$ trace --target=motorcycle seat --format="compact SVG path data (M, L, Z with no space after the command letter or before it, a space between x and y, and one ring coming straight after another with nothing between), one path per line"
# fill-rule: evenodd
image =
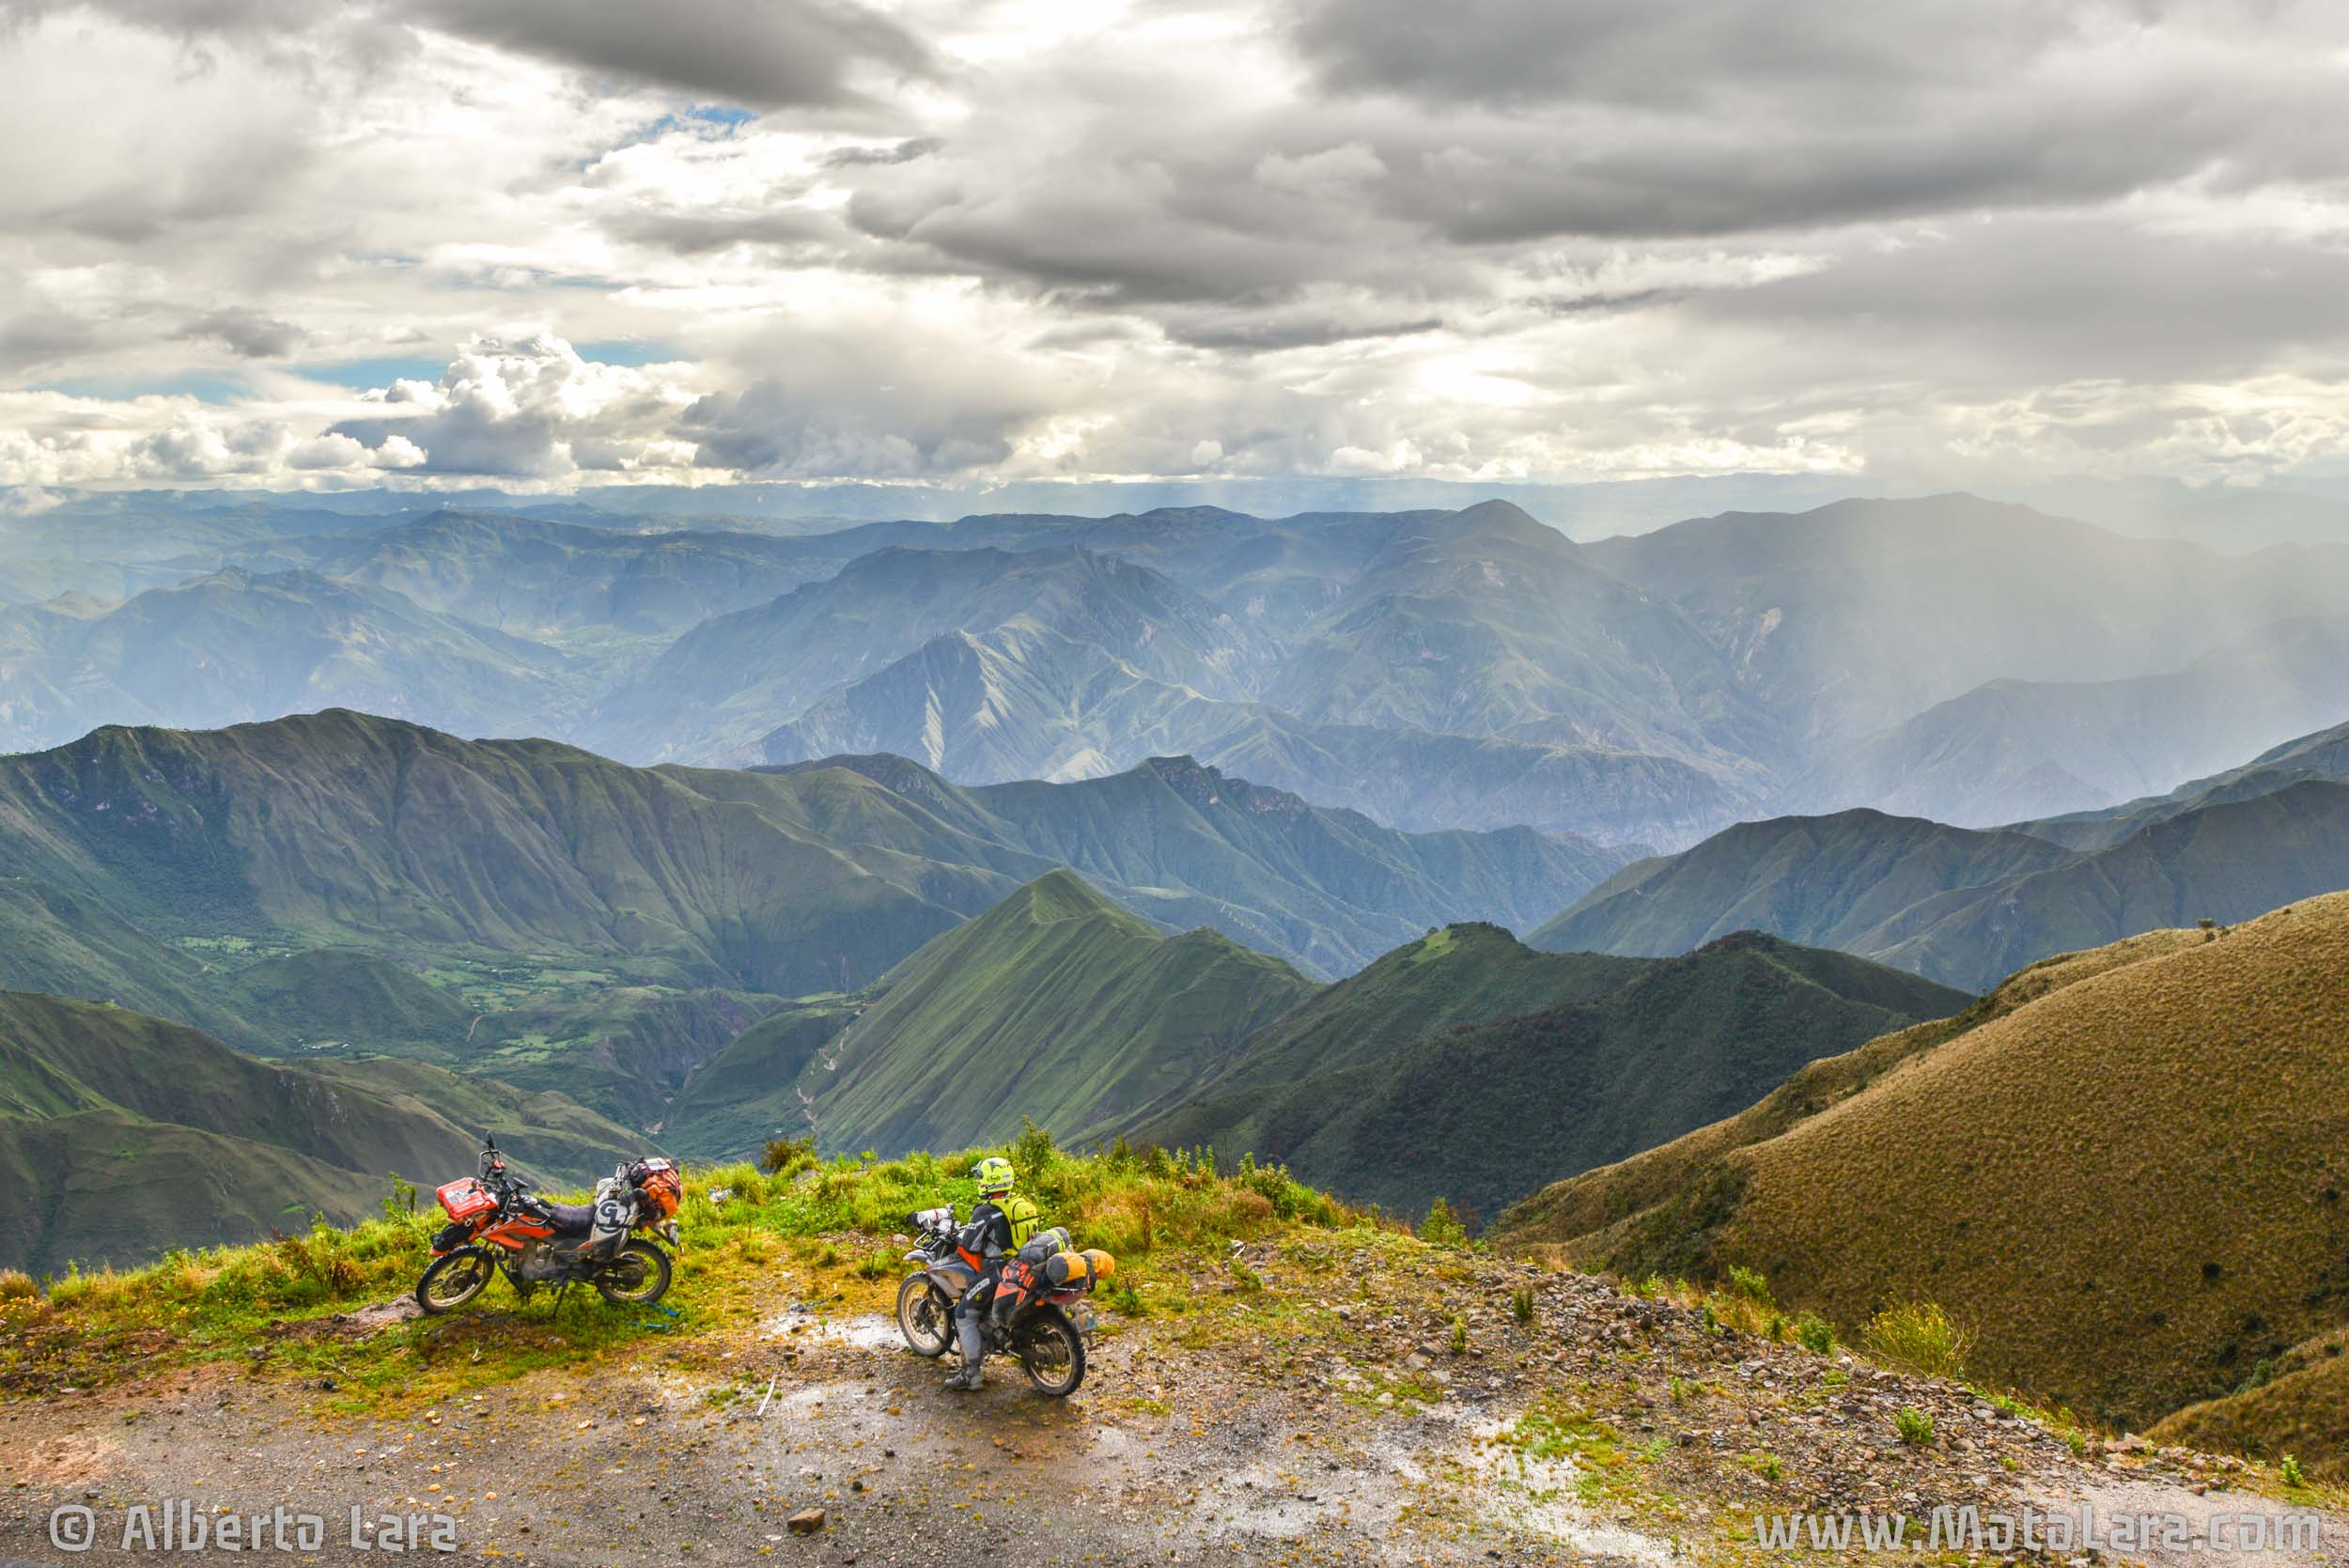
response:
M547 1201L545 1206L548 1218L557 1234L584 1234L592 1231L594 1225L595 1208L593 1204L569 1204Z

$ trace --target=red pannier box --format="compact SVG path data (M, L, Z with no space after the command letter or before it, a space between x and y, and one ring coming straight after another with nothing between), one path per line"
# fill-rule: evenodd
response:
M473 1219L497 1208L497 1200L477 1178L468 1177L443 1185L437 1190L435 1197L453 1220L462 1221Z

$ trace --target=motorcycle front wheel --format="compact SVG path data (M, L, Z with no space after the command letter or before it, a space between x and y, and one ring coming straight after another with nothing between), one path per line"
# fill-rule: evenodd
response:
M424 1271L413 1295L423 1312L436 1316L462 1306L479 1295L495 1274L494 1265L487 1255L475 1250L468 1249L451 1252L437 1259Z
M952 1340L947 1309L923 1275L917 1273L905 1279L897 1298L897 1320L909 1348L918 1355L933 1359L942 1355Z
M1024 1327L1015 1352L1036 1391L1050 1397L1063 1398L1074 1393L1082 1382L1087 1365L1081 1334L1067 1314L1056 1307L1047 1307Z
M644 1305L658 1302L671 1283L672 1268L669 1258L660 1248L641 1239L630 1239L595 1274L594 1284L606 1300L623 1304Z

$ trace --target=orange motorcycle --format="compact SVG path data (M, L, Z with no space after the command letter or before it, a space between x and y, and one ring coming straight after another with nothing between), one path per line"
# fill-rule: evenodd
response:
M524 1300L542 1283L555 1286L558 1298L573 1283L590 1283L608 1301L643 1306L659 1300L668 1288L674 1272L670 1251L680 1244L677 1215L683 1194L682 1177L673 1161L656 1157L622 1165L598 1184L593 1201L583 1204L561 1204L532 1194L529 1182L509 1170L492 1137L485 1139L476 1176L445 1183L435 1195L450 1220L431 1240L434 1258L415 1286L415 1298L426 1314L441 1314L472 1301L501 1270Z

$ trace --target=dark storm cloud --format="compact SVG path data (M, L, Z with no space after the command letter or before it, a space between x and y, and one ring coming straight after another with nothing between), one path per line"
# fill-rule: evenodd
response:
M241 358L282 358L302 348L307 335L297 325L252 311L233 309L210 312L188 322L174 336L179 341L215 341Z
M848 81L854 68L872 64L902 77L929 75L935 66L926 46L887 16L849 0L766 0L752 6L725 0L416 0L409 14L434 26L624 80L666 86L727 102L767 109L796 105L834 107L864 101Z
M656 246L681 256L702 256L743 245L803 249L841 241L847 235L836 215L804 209L793 208L754 212L665 209L633 209L606 221L604 226L615 239Z
M2333 6L2210 6L2149 0L1905 0L1856 7L1843 0L1467 0L1439 8L1402 0L1319 0L1301 14L1291 39L1324 86L1385 117L1372 143L1393 173L1379 193L1389 209L1470 244L1553 236L1703 236L1855 222L1982 207L2057 207L2105 201L2166 181L2200 177L2237 183L2338 177L2337 148L2349 127L2333 56L2349 39L2349 14Z
M90 11L172 36L264 40L336 29L345 52L362 53L371 33L413 23L579 69L619 83L671 88L709 100L758 108L872 106L848 79L859 68L875 67L897 78L930 76L936 67L928 47L892 19L854 0L406 0L345 7L288 0L0 0L0 26L54 14Z
M848 147L834 151L826 158L826 166L837 168L900 164L931 155L944 147L943 139L935 137L922 137L905 140L891 147L878 148Z
M2302 359L2340 364L2349 346L2349 253L2289 243L2254 233L2146 233L2106 222L2047 219L1964 226L1930 242L1853 255L1831 269L1741 290L1706 292L1687 303L1690 323L1762 327L1776 336L1820 345L1849 365L1869 364L1949 386L2096 380L2226 380Z
M1455 0L1439 8L1409 0L1314 0L1300 8L1291 36L1327 85L1344 91L1392 91L1446 102L1551 102L1576 101L1676 109L1717 100L1823 92L1839 101L1904 91L1918 82L2012 70L2048 46L2080 35L2102 17L2135 25L2186 8L2153 3L2100 4L2095 0L1884 0L1863 6L1838 0Z

